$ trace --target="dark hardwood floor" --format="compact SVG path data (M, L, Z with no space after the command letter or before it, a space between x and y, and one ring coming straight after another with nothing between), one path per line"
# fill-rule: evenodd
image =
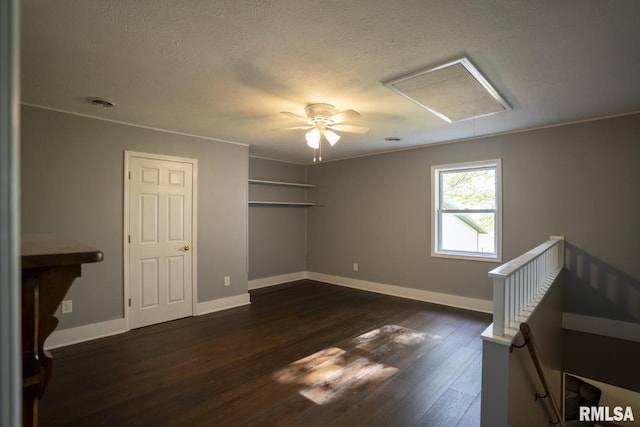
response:
M481 333L491 322L491 316L304 280L274 287L251 291L252 305L148 327L116 336L54 350L54 374L40 406L40 426L273 426L480 426Z

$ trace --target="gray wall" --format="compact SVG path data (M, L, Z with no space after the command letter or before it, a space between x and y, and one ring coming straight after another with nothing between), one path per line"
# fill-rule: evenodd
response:
M640 178L640 114L623 117L531 131L348 160L316 164L309 167L309 182L318 185L314 197L320 205L309 210L307 270L425 290L492 300L491 283L486 273L497 264L483 262L442 259L430 257L430 166L434 165L497 158L503 160L503 261L507 261L534 247L552 235L564 235L570 247L582 250L629 278L634 287L628 294L638 292L640 240L640 199L637 188ZM600 302L591 301L592 307L583 308L583 314L592 314ZM566 298L579 298L582 290L572 286L573 291ZM640 322L640 312L624 318ZM615 308L601 315L616 317ZM359 272L352 272L353 261L359 263Z
M588 254L588 265L598 263L606 284L605 291L592 292L595 280L570 280L565 293L565 311L640 323L640 263L636 263L640 247L640 199L635 188L640 181L640 115L630 116L372 156L306 166L248 157L248 148L86 118L24 106L22 129L22 210L23 232L58 232L105 250L105 262L85 266L69 297L74 300L74 312L61 318L63 328L119 318L123 315L122 243L123 155L124 149L195 158L199 160L198 251L199 302L246 293L248 278L256 279L306 270L443 293L491 300L491 283L486 274L495 263L443 259L430 257L430 165L496 158L503 158L504 221L503 258L504 262L528 250L554 234L564 235L570 253ZM308 198L319 205L311 208L246 207L249 190L252 198ZM246 186L247 175L257 179L310 182L318 188L304 190ZM232 287L221 286L224 275L232 276ZM611 272L615 273L619 285L611 285ZM359 272L352 272L353 262L359 263Z
M76 281L68 297L73 300L73 313L60 316L60 329L104 321L123 317L123 184L124 150L130 150L198 159L198 233L197 237L198 265L198 301L202 302L247 293L247 201L248 147L217 142L103 121L25 106L22 110L22 232L50 232L62 234L104 250L104 262L84 265L81 278ZM223 278L231 275L231 287L223 287Z
M638 367L638 360L640 356L640 342L623 340L609 337L570 330L563 330L563 370L569 373L581 376L617 386L640 393L640 371Z
M306 247L307 207L286 207L257 205L249 207L249 279L263 278L304 271L306 270ZM302 183L306 183L307 166L251 157L249 161L249 177L253 179ZM308 201L311 196L312 189L251 184L249 188L249 200Z

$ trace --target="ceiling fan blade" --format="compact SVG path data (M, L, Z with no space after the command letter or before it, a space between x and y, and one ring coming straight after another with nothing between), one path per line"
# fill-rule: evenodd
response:
M356 133L364 134L368 132L369 128L365 127L349 125L331 125L330 128L337 131Z
M314 126L297 126L295 127L289 127L285 128L275 129L273 130L279 130L277 131L284 130L301 130L310 129Z
M337 124L337 123L341 123L359 117L360 115L359 113L353 110L350 109L336 114L329 118L330 121Z
M281 112L281 114L285 115L292 118L303 121L305 122L309 120L307 117L301 116L297 114L290 112Z

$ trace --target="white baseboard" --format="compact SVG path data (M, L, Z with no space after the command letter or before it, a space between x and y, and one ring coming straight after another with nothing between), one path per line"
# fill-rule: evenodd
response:
M307 278L327 283L393 296L427 302L459 308L486 313L493 313L493 302L490 300L486 300L441 293L434 292L380 283L313 272L307 272Z
M66 346L122 333L127 331L126 322L124 318L120 318L107 321L60 330L54 330L45 342L44 348L48 350Z
M308 272L304 271L297 272L291 273L275 276L251 280L248 283L248 289L250 290L262 288L295 281L300 280L307 278L307 273Z
M48 338L45 343L45 349L49 350L101 338L124 333L128 331L126 319L122 318L67 329L55 330ZM250 304L250 295L248 293L240 295L198 303L197 308L198 311L196 315L201 315L223 310L240 306Z
M239 295L217 299L204 302L198 303L197 308L197 315L202 315L224 310L241 306L250 304L250 294L248 293Z
M614 338L636 342L640 342L640 323L626 322L597 317L581 315L573 313L563 313L563 328L566 329Z

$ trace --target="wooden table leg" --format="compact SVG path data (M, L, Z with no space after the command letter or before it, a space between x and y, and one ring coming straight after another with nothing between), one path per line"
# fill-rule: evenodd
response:
M44 344L49 335L54 331L58 324L55 312L70 288L75 279L80 276L81 265L67 265L59 267L23 270L22 297L22 323L23 377L23 426L33 427L38 425L38 401L43 395L48 382L52 375L52 358L50 353L44 349Z
M99 262L103 259L102 251L57 235L47 234L27 234L22 236L22 346L23 372L23 426L33 427L38 425L38 400L42 397L48 382L52 375L52 358L50 353L44 349L45 341L58 325L58 320L55 315L56 311L75 279L81 275L81 264Z
M60 320L55 315L56 311L61 304L76 278L81 276L81 265L77 264L59 267L49 270L39 278L39 294L38 335L36 341L38 352L38 358L44 369L44 377L40 393L41 398L52 375L53 366L51 353L43 348L46 340L56 328Z
M44 369L39 362L38 355L37 341L38 329L38 282L37 278L29 275L24 275L22 286L22 352L23 374L23 427L32 427L38 425L37 410L38 399L40 392L40 385L44 377Z

